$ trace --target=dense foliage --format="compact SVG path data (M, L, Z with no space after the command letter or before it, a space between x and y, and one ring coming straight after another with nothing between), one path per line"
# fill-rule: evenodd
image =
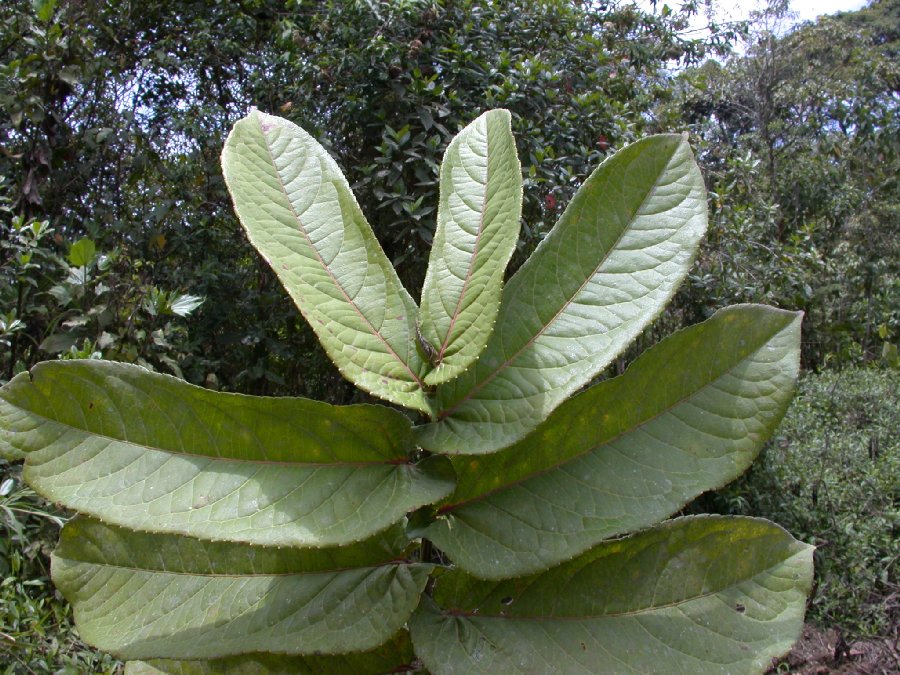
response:
M823 18L779 38L764 24L755 32L747 54L720 64L712 60L681 75L676 82L677 113L671 124L683 119L704 142L701 158L711 192L712 226L698 269L682 300L701 317L711 296L730 301L764 301L805 311L804 366L816 368L874 361L897 342L900 325L900 240L895 232L900 210L900 64L888 45L895 41L897 1L881 0L860 14ZM760 16L760 21L777 19L778 11Z
M69 2L16 0L0 8L5 47L0 138L8 153L0 157L3 191L11 218L47 220L54 233L41 241L58 257L83 236L91 238L99 252L116 253L118 276L134 287L113 311L129 320L139 339L123 336L130 349L97 350L112 359L149 363L166 372L174 370L158 356L170 356L191 382L255 393L317 395L340 401L356 396L327 362L307 327L297 319L280 287L237 237L217 160L226 129L251 106L282 114L312 130L347 171L360 202L405 283L417 288L434 225L438 162L451 135L486 107L510 108L526 175L523 254L547 231L574 190L609 149L636 138L648 126L649 112L667 83L659 69L669 59L697 60L716 45L679 37L684 14L648 15L625 4L591 7L565 2L341 2L253 0L199 4L191 2ZM0 355L5 377L67 346L61 339L39 347L57 329L64 307L48 306L47 291L65 275L65 269L30 269L24 276L7 253L4 275L11 283L0 308L17 328L8 334L12 352ZM161 347L143 338L166 325L135 310L143 288L207 299L191 317L189 337L174 319ZM106 327L95 324L71 337L98 343ZM87 310L104 311L89 293ZM7 218L4 239L14 230ZM17 298L16 283L26 285Z
M407 288L418 288L434 228L439 160L452 134L486 107L510 108L525 180L521 241L510 265L515 270L548 230L592 166L614 149L648 132L690 130L710 194L710 226L695 267L670 308L639 340L630 357L678 327L708 318L715 308L733 302L764 302L805 311L803 365L811 371L865 362L896 367L900 322L898 303L898 142L897 0L876 0L862 11L826 18L785 33L773 29L786 8L778 2L751 23L747 53L718 62L703 60L735 43L739 33L719 26L706 41L683 31L695 4L647 13L622 2L443 0L352 1L244 0L238 2L14 0L0 4L0 382L46 358L99 358L142 364L216 390L312 396L343 403L366 399L341 379L273 276L238 236L217 157L229 127L252 106L286 116L310 129L346 169L360 202ZM33 567L7 583L6 590L39 573L46 542L5 522L10 540ZM815 516L797 532L827 531L834 524ZM35 584L27 591L47 607L53 599ZM815 602L838 606L833 584ZM4 464L1 479L18 475Z
M345 167L368 216L407 287L417 287L434 225L438 161L451 134L481 109L499 105L511 110L525 177L523 236L513 269L544 234L586 173L606 153L646 131L692 129L703 143L700 160L713 195L713 227L691 285L684 290L669 328L708 317L710 307L733 301L765 301L807 311L806 366L869 360L896 339L896 238L889 235L897 204L897 65L890 52L893 2L883 0L857 16L824 20L780 38L757 28L749 53L721 65L712 61L674 77L662 68L676 58L688 67L737 38L721 29L705 42L680 37L689 11L645 14L625 4L584 5L565 2L308 2L178 3L87 3L17 0L0 7L4 63L0 79L0 208L4 208L0 303L0 372L4 379L45 357L65 352L142 363L204 385L258 393L329 396L336 401L353 399L272 277L235 236L216 156L227 129L250 105L283 114L311 129ZM93 274L77 298L65 288L70 272L69 248L85 237L93 242L106 279ZM185 320L166 306L183 294L207 300Z

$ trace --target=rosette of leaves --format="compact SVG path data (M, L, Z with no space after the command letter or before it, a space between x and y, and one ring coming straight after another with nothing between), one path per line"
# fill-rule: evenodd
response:
M12 380L0 393L0 451L7 459L25 459L24 475L37 492L80 513L64 527L52 564L53 580L73 606L79 632L88 643L128 661L127 672L502 673L761 672L798 637L812 577L812 549L770 522L752 518L672 517L690 500L737 477L748 467L787 409L798 369L800 315L762 306L732 306L652 347L620 376L586 387L660 312L689 268L707 221L703 181L683 136L653 136L624 148L595 169L528 262L504 284L504 272L519 234L522 175L506 111L488 111L449 144L442 166L436 235L419 305L402 286L335 163L310 134L284 120L255 111L235 125L223 152L224 175L250 241L273 268L343 375L370 394L413 412L372 404L337 407L305 399L269 399L208 391L134 366L105 362L46 362Z

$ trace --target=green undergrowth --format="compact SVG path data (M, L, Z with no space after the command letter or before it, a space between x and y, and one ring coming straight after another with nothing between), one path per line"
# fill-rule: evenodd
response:
M21 481L21 466L0 461L0 671L3 675L41 673L76 675L87 673L114 673L118 663L109 656L94 651L80 641L72 623L71 610L53 586L50 579L49 555L56 542L60 526L66 515L38 496Z
M797 395L780 428L749 472L722 491L702 497L697 507L724 513L763 516L781 524L799 539L816 545L816 586L806 619L824 628L837 627L856 637L888 636L900 625L897 540L900 533L900 442L897 431L900 421L900 370L855 368L803 376Z

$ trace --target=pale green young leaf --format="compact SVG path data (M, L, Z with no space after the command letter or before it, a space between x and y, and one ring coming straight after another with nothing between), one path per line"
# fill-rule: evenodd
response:
M4 457L26 457L24 476L35 490L57 503L114 524L143 530L272 545L329 546L361 540L401 519L408 511L439 500L453 489L452 467L434 457L413 465L408 459L411 432L409 420L399 412L377 405L334 406L300 398L264 398L214 392L134 366L100 360L41 363L0 389L0 428L4 428Z
M263 547L223 542L207 542L179 535L150 534L111 527L87 518L76 518L64 527L59 545L52 555L52 580L72 605L79 634L87 643L124 659L211 659L245 653L333 654L372 649L384 643L403 626L418 603L432 566L403 560L406 541L399 527L364 542L335 549L300 549Z
M476 365L457 379L439 388L435 402L438 421L419 429L418 442L431 451L450 454L481 454L494 452L518 440L534 428L567 397L585 384L622 351L663 308L688 270L706 225L706 196L702 177L685 138L675 135L654 136L628 146L603 163L582 186L553 230L506 286L495 328Z
M186 294L180 294L172 300L169 310L172 314L183 317L189 316L192 312L203 304L206 299L202 297Z
M707 321L676 333L644 353L622 376L602 382L563 404L532 434L504 451L487 456L454 458L459 486L439 512L443 515L423 532L460 567L481 578L504 578L534 572L568 559L607 538L651 525L670 515L702 492L723 486L746 471L783 416L792 397L799 364L801 314L755 305L743 305L723 309Z
M455 378L473 363L484 348L490 335L499 307L504 272L518 238L522 199L521 170L510 125L510 112L503 110L492 110L479 117L456 136L447 148L441 168L441 187L436 231L422 294L420 329L422 337L432 347L434 368L424 379L427 385L437 385Z
M802 630L806 599L812 583L812 547L797 541L778 526L758 518L696 517L675 520L625 539L607 542L560 566L533 576L500 582L479 581L458 570L438 578L433 601L425 597L409 624L416 653L434 675L454 674L539 673L567 675L609 673L761 673L790 648Z
M338 165L307 132L286 120L255 111L235 124L222 153L223 173L240 220L252 244L269 263L320 340L326 352L344 376L359 387L383 399L425 412L429 410L422 389L423 362L417 352L415 338L417 308L377 241Z
M90 265L96 256L96 247L94 242L90 239L86 237L80 239L70 246L68 259L71 264L76 267L82 267Z

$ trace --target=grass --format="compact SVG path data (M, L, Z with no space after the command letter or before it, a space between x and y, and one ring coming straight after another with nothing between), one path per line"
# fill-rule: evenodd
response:
M0 660L0 674L52 673L66 675L82 675L86 673L115 673L119 664L111 657L97 653L79 640L73 624L70 609L50 581L49 556L66 516L38 496L21 481L21 467L0 462L0 527L4 531L0 543Z

